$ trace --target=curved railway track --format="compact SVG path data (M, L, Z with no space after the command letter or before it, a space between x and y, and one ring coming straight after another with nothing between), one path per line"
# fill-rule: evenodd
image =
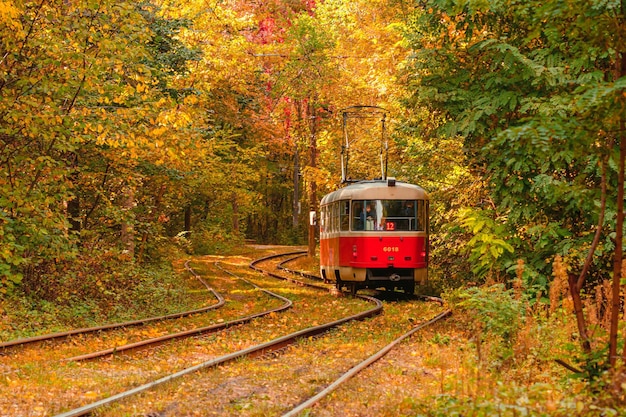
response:
M237 276L222 268L219 268L224 272L244 281L258 290L265 293L270 296L283 301L283 304L275 308L265 310L254 314L246 315L242 317L213 325L196 328L180 332L172 333L159 337L147 339L137 342L121 346L119 346L66 359L68 361L79 361L95 359L124 352L131 352L140 348L151 347L173 340L196 336L219 331L229 327L249 322L254 319L274 313L279 313L293 306L291 300L272 292L259 287L255 284L249 281ZM197 275L194 270L190 268L194 275Z
M307 399L291 410L283 414L282 417L295 417L313 406L338 388L343 384L371 365L384 357L390 352L399 344L421 330L451 315L451 310L445 310L428 320L415 326L410 330L400 336L374 354L368 357L350 369L318 393ZM324 290L333 291L336 287L333 285L328 285L320 284L325 281L317 275L291 269L285 265L301 257L306 255L306 251L295 251L293 252L271 255L253 261L250 266L257 271L269 276L294 283L303 286ZM257 266L260 263L283 257L288 258L278 263L276 268L289 274L296 275L315 282L313 283L296 279L271 272ZM443 305L443 300L437 297L416 295L414 297L431 302L435 302ZM367 296L355 295L361 298ZM354 295L353 291L348 293Z
M368 357L358 364L346 372L322 390L315 395L304 401L294 408L282 415L282 417L295 417L313 406L346 382L368 367L388 354L393 348L419 331L451 315L451 310L445 310L432 318L415 326L410 330L403 334L374 354ZM284 265L302 256L305 252L295 252L287 254L291 256L277 265L278 269L282 270L294 275L299 275L311 280L324 281L321 277L303 272L292 270ZM321 288L321 286L279 276L275 274L270 274L280 279L285 279L303 285ZM443 300L437 297L427 296L416 296L424 300L443 304ZM270 259L277 256L272 256L264 258L258 261Z
M189 260L185 264L185 269L189 272L205 286L207 290L213 294L217 302L203 308L165 315L130 321L86 328L74 329L69 331L52 333L26 338L17 339L0 343L0 353L7 348L12 348L26 345L38 342L43 342L55 340L61 340L69 337L105 331L144 325L157 322L181 318L210 311L224 306L225 302L223 296L210 287L193 269L189 267Z
M309 327L274 339L267 342L256 345L225 355L204 362L115 395L57 415L56 417L72 417L85 415L103 406L112 404L126 398L153 388L197 371L218 366L229 363L244 357L255 357L269 353L279 351L293 344L297 341L306 338L311 338L322 334L345 323L356 320L362 320L379 314L383 308L382 302L375 298L367 296L358 296L374 305L370 309L323 324ZM256 266L261 262L294 254L290 253L270 256L258 259L250 264L250 267L259 272L280 279L288 279ZM223 271L247 282L266 293L277 295L250 282L228 271ZM316 287L325 291L327 287Z
M364 360L349 370L338 378L317 394L299 404L299 405L283 415L282 417L295 417L317 403L335 390L341 385L377 361L381 359L400 343L420 330L441 320L447 317L451 314L451 310L446 310L426 322L416 326L412 329L399 337L379 351Z
M374 317L383 311L383 303L375 297L364 295L355 295L373 306L367 310L318 325L310 326L234 352L215 357L195 365L167 375L80 407L56 415L56 417L69 417L89 414L102 407L114 404L124 399L193 373L231 363L245 357L254 358L274 352L281 351L299 341L322 335L349 322ZM183 331L70 358L62 361L73 362L100 358L104 356L125 352L130 352L137 349L162 344L170 340L217 332L236 325L250 322L254 319L274 313L284 312L292 307L292 301L222 267L217 261L214 265L220 269L222 273L243 281L256 290L278 299L284 303L280 306L224 322ZM336 286L325 283L319 276L288 268L287 264L304 255L304 250L270 255L250 262L249 267L260 274L323 292L336 292ZM383 357L402 341L410 337L420 330L448 316L451 312L443 311L406 332L384 347L352 367L309 398L301 398L292 404L299 403L296 407L286 412L283 416L296 416L312 406L358 373ZM2 350L40 341L61 339L72 335L95 332L123 327L137 326L161 320L167 320L204 312L223 306L226 302L224 297L210 287L187 261L184 267L213 294L217 302L210 306L191 311L112 325L77 330L0 343L0 354ZM429 301L442 302L436 297L421 297ZM276 272L261 264L271 263Z
M256 260L250 263L250 267L258 272L272 277L278 279L286 281L302 286L324 291L333 291L334 286L323 284L323 280L318 276L290 269L285 266L287 263L291 262L300 257L306 255L307 251L296 251L280 254L276 254L263 257ZM276 268L286 272L291 275L297 275L310 280L314 282L304 281L272 272L262 268L258 267L258 264L272 260L282 258L286 257L288 258L277 264ZM359 295L359 298L367 299Z
M445 310L422 323L418 324L408 331L397 338L374 354L366 358L343 374L325 388L313 396L307 399L294 408L282 415L282 417L294 417L305 411L313 406L338 388L343 384L371 365L384 357L403 341L409 338L421 330L451 315L451 310ZM269 276L294 283L298 285L324 290L334 291L336 287L333 285L328 285L320 284L325 281L319 276L296 270L287 267L286 265L302 256L306 255L306 251L295 251L293 252L271 255L253 261L250 266L257 271ZM293 278L271 272L257 266L259 264L264 262L283 257L288 257L276 265L277 269L292 275L297 275L314 282L314 283ZM443 300L438 297L415 295L413 297L443 305ZM357 295L357 297L362 297L371 298L362 295Z

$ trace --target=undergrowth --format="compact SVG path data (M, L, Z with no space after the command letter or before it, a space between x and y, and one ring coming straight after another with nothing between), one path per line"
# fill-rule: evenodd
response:
M14 291L0 300L0 341L76 328L93 326L161 315L196 308L205 301L205 297L191 297L184 279L185 273L182 265L176 270L168 259L163 257L150 264L133 262L125 254L117 252L105 252L96 257L89 256L79 257L72 264L61 263L41 269Z
M436 343L436 365L455 363L454 381L442 383L437 393L432 392L416 401L412 408L417 416L439 417L444 416L619 416L626 415L626 407L622 398L626 384L616 387L609 374L598 368L594 374L586 368L595 362L582 354L578 341L578 332L564 277L556 276L549 294L531 299L525 293L519 278L508 286L497 284L448 290L442 296L453 312L452 318L447 325L449 334L455 334L458 342L453 346L443 343ZM593 307L603 302L601 298L588 297L585 308L587 313L594 318L594 332L601 334L604 317L594 316L601 309Z

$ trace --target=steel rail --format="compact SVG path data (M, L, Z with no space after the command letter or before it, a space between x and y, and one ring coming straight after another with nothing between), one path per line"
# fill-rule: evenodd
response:
M154 322L175 319L205 312L222 307L225 303L224 298L204 281L193 269L189 267L189 261L185 261L185 268L209 290L217 300L217 303L198 309L177 313L124 322L92 327L75 329L63 332L58 332L31 337L18 339L0 343L0 352L5 349L13 347L21 346L37 342L67 338L67 337L82 334L96 333L95 332L143 325Z
M300 254L281 262L277 267L277 268L281 270L294 275L298 275L315 281L324 281L320 276L304 272L291 269L284 265L300 257L305 255L304 254ZM439 297L423 295L417 295L415 294L411 297L421 299L427 301L434 302L438 303L442 305L444 304L443 300ZM328 287L321 287L321 286L287 278L278 276L278 278L283 279L303 285L312 287L317 288L323 288L328 289Z
M260 258L250 263L250 268L265 275L282 280L294 283L298 285L325 291L331 291L333 287L317 284L310 283L287 277L264 270L255 266L259 263L286 256L295 256L281 263L282 264L301 256L307 252L305 251L296 251L280 254L275 254ZM318 281L323 281L319 277L299 272L295 272L280 266L280 263L277 268L292 274L298 275ZM364 298L358 295L357 294L357 298Z
M401 342L411 336L418 331L443 319L451 314L451 309L443 312L426 322L416 326L412 329L395 340L376 353L352 368L337 379L331 384L314 396L310 398L288 412L282 415L282 417L294 417L305 410L318 402L336 389L341 385L386 355Z
M254 261L250 262L250 267L255 270L262 273L267 272L261 268L257 268L257 264L278 258L293 255L302 255L308 252L304 250L297 250L295 251L269 255L259 258L255 259Z
M282 415L282 417L294 417L312 406L328 395L344 383L386 355L401 342L411 336L418 331L443 319L452 314L450 310L446 310L428 321L416 326L408 332L400 336L382 349L349 370L331 384L314 396L305 401L290 411ZM278 264L278 268L288 273L315 280L323 280L318 276L288 268L284 265L304 255L305 254L296 254L296 255ZM440 297L417 295L416 297L420 298L426 301L435 302L444 305L443 301Z
M94 359L134 350L144 347L158 345L168 341L219 331L236 325L248 323L254 319L274 313L282 312L292 307L292 301L280 295L264 289L249 281L241 277L236 276L229 271L224 269L216 262L215 265L221 270L241 280L272 297L282 300L284 303L278 307L242 317L234 320L212 325L164 335L159 337L143 340L133 343L86 354L65 359L65 361L81 361Z
M207 361L129 390L75 409L57 415L54 417L75 417L87 414L102 406L109 405L128 397L151 389L157 386L197 371L222 365L244 357L254 357L282 349L293 344L298 340L319 335L350 321L361 320L377 315L382 311L383 306L380 300L367 296L359 296L374 304L374 307L365 311L324 324L303 329L258 345L252 346L242 350ZM270 256L269 259L281 256ZM253 262L255 265L260 262Z
M305 272L301 271L297 271L289 268L284 265L306 255L303 252L302 254L298 254L281 262L277 266L277 268L284 271L294 275L298 275L315 281L324 281L320 276Z

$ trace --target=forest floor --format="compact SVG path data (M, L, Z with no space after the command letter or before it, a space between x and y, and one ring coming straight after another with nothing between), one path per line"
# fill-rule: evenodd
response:
M302 415L313 416L532 416L537 415L556 416L619 415L617 408L587 401L584 382L568 377L568 371L546 358L547 352L557 348L556 340L567 337L570 327L550 328L547 324L527 323L509 345L494 337L481 337L473 318L453 315L446 320L425 328L400 344L383 358L349 380ZM123 333L93 338L79 338L60 343L34 345L24 349L0 352L0 417L51 416L153 380L209 359L259 343L316 323L324 322L367 307L361 300L320 293L261 276L248 268L249 261L267 254L286 251L294 248L254 246L232 256L193 258L192 265L211 286L224 293L231 306L205 316L207 322L216 323L261 307L267 303L245 286L226 278L216 264L294 301L294 307L288 312L272 315L218 333L169 344L135 354L85 363L65 363L60 352L72 352L106 342L116 344L133 336ZM260 416L281 415L322 389L342 374L420 322L426 321L443 309L435 303L389 299L384 302L384 313L373 318L347 324L322 336L304 340L278 353L252 359L244 359L214 369L197 372L95 412L97 416L138 416L147 417L237 415ZM11 298L0 304L5 331L1 342L24 335L11 312ZM174 269L194 305L198 304L198 285L184 273L182 262L176 262ZM297 267L317 274L316 262L300 261ZM40 325L38 333L58 331L59 321L49 328ZM138 331L143 334L158 331L152 327Z

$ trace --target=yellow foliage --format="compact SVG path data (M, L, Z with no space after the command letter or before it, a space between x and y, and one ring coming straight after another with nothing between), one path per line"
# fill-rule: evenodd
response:
M198 103L199 101L197 96L193 95L188 95L190 96L185 97L183 102L184 102L185 105L194 105Z
M21 30L22 26L20 20L19 21L20 10L16 8L12 1L8 0L0 0L0 24L4 25L15 30Z
M94 391L89 391L84 394L84 396L85 398L90 399L94 399L98 397L98 393Z
M550 311L553 312L557 309L561 300L566 294L568 289L567 266L564 264L561 256L557 255L553 263L553 274L554 278L551 284L549 293L550 303Z

